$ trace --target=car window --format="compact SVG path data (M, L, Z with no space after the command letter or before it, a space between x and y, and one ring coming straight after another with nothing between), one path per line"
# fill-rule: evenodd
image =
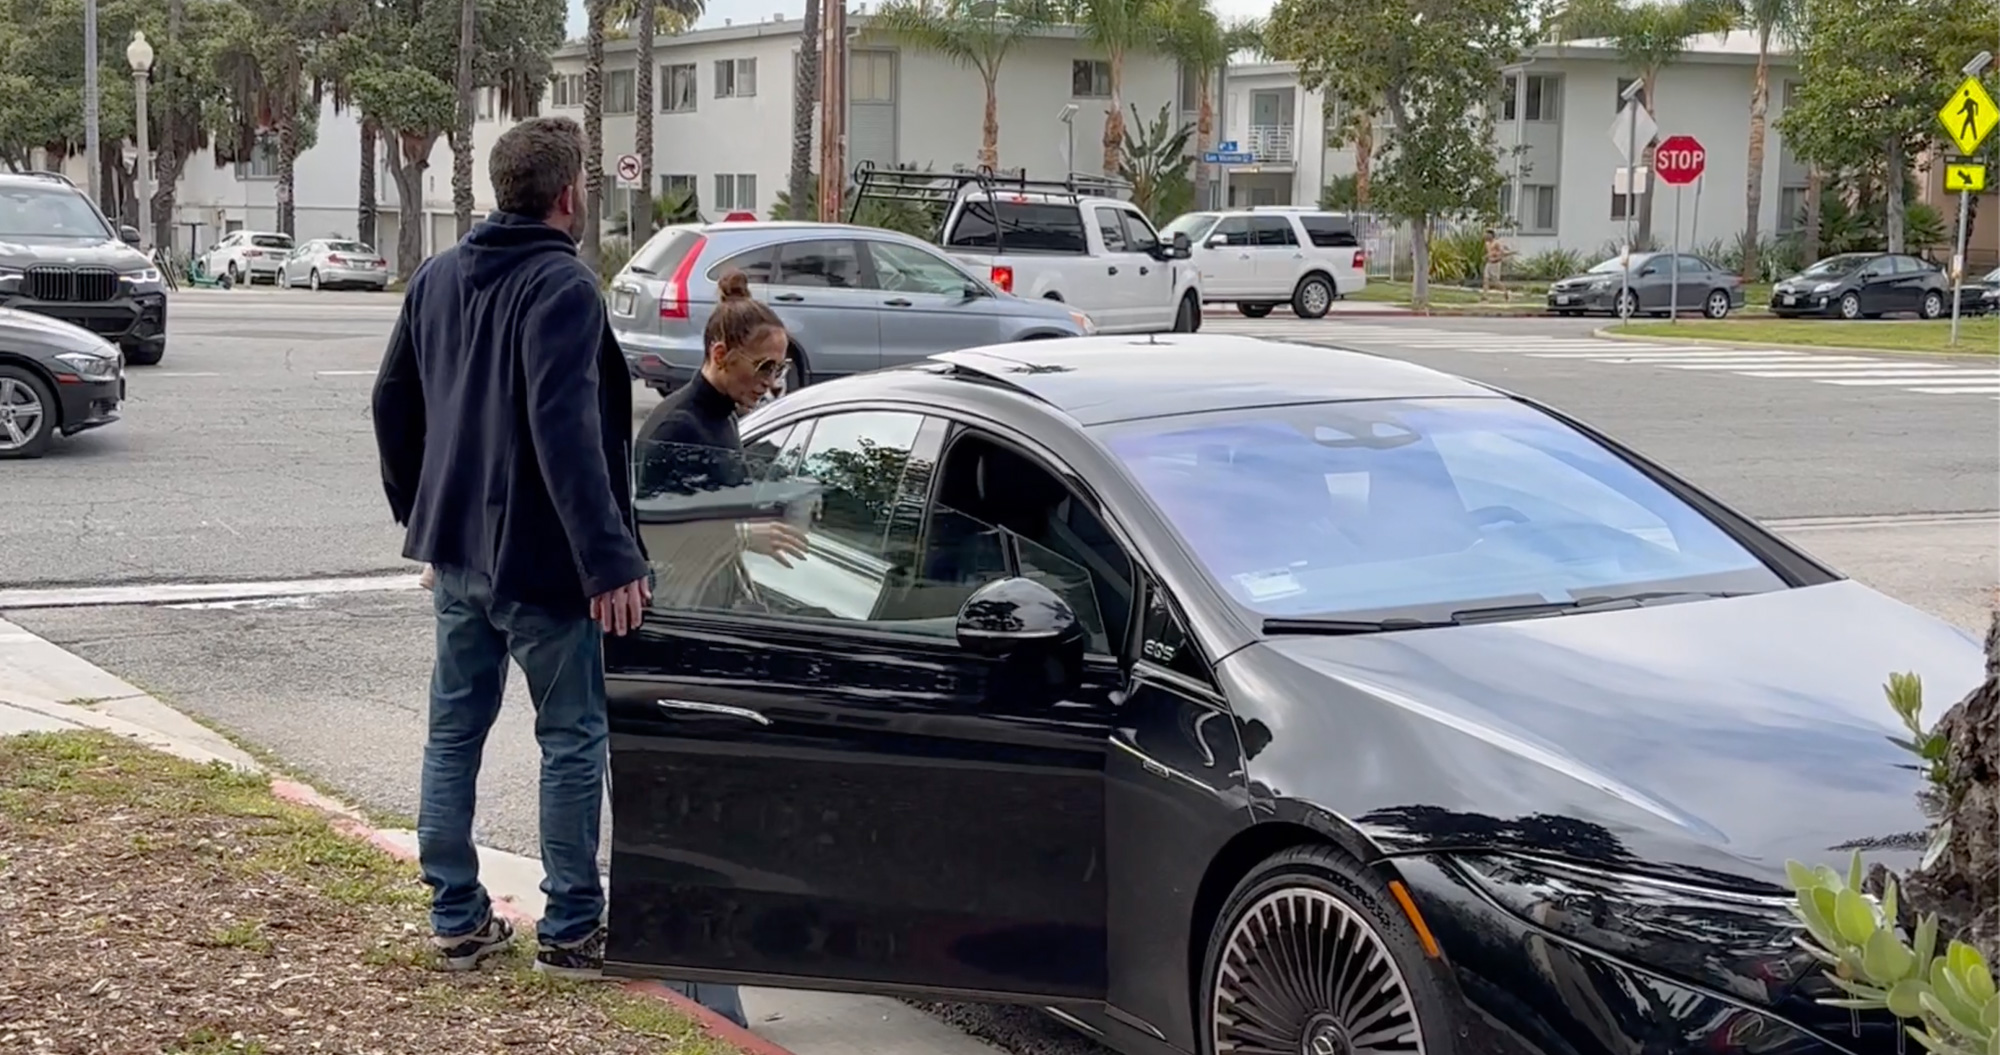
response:
M768 284L772 282L778 245L767 245L745 251L720 261L708 269L707 275L710 280L719 279L722 274L732 269L741 270L752 284Z
M1213 684L1212 672L1167 594L1148 579L1146 583L1146 599L1140 630L1140 642L1136 657L1204 683Z
M1151 253L1159 248L1161 240L1144 216L1130 208L1117 210L1122 218L1126 243L1131 251Z
M955 248L992 249L999 247L1008 252L1045 252L1083 254L1089 250L1081 211L1076 206L1052 203L999 201L999 224L997 234L993 203L978 199L968 199L954 222L946 244Z
M1468 608L1659 591L1760 592L1784 587L1778 575L1712 521L1612 451L1537 409L1509 400L1480 398L1352 402L1237 411L1094 428L1163 512L1217 585L1240 605L1260 615L1441 619Z
M0 239L9 236L101 240L110 236L109 230L84 196L70 189L61 187L21 186L0 190Z
M970 286L975 288L979 285L961 270L937 254L904 244L870 240L865 242L875 271L876 285L883 290L959 296Z
M1189 213L1176 218L1159 231L1163 240L1171 240L1176 233L1185 233L1191 243L1200 244L1218 221L1217 215L1212 213Z
M1898 256L1893 258L1895 264L1895 268L1898 273L1919 273L1931 270L1928 264L1921 260L1907 256Z
M1679 266L1682 273L1707 273L1716 270L1705 260L1695 256L1681 255L1679 259Z
M1122 221L1120 216L1121 210L1109 207L1100 206L1093 209L1096 223L1106 252L1127 252L1127 241Z
M290 250L293 246L293 241L290 237L280 234L262 234L253 236L251 240L253 245L259 248L283 249Z
M349 241L328 241L320 244L328 251L339 253L347 253L361 255L372 255L373 251L371 247L361 243Z
M1294 246L1298 243L1289 219L1282 216L1254 216L1249 219L1256 246L1262 247L1281 247Z
M1820 260L1803 270L1800 274L1805 277L1820 277L1829 278L1851 274L1860 269L1870 258L1862 254L1843 254Z
M1226 246L1247 246L1252 244L1249 221L1246 217L1232 216L1223 219L1217 224L1211 236L1219 235L1224 237Z
M1313 245L1322 248L1358 248L1361 244L1350 224L1343 218L1325 215L1306 215L1301 217L1301 223Z
M779 252L775 284L782 286L850 289L863 287L859 255L855 241L843 239L828 239L787 243Z

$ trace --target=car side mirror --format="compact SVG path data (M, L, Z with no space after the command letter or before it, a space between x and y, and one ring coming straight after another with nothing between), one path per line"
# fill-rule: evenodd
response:
M1646 277L1656 275L1659 271L1657 267L1649 266L1640 270L1639 277Z
M1058 652L1081 644L1086 635L1072 607L1051 589L1027 578L1013 577L990 582L974 592L961 607L956 618L955 635L960 646L970 653L987 656L1007 656L1026 651Z
M129 225L121 225L119 229L119 235L122 241L129 245L136 246L140 244L141 234L136 227Z
M961 288L961 294L964 301L969 301L981 298L987 295L986 291L976 284L968 282Z
M1206 239L1205 246L1210 249L1227 247L1227 235L1216 234Z

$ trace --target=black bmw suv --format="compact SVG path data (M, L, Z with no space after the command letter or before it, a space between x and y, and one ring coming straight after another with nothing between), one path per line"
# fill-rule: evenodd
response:
M120 347L128 364L156 365L164 354L166 338L166 290L157 267L137 248L139 232L128 226L116 231L91 200L66 178L54 173L0 174L0 307L19 309L55 317L96 333Z

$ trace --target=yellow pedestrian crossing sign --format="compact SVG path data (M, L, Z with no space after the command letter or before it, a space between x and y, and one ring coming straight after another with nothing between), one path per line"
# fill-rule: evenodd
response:
M1976 77L1968 77L1951 96L1937 114L1949 138L1957 146L1959 154L1972 155L2000 121L2000 115L1991 96Z
M1951 193L1962 192L1980 193L1984 191L1986 186L1986 168L1983 164L1956 163L1945 166L1944 190Z

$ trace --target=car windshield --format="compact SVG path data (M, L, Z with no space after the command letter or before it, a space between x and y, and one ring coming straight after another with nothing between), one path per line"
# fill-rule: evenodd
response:
M1207 233L1221 219L1217 214L1207 213L1189 213L1178 217L1160 230L1162 241L1171 242L1176 234L1186 234L1191 243L1200 243Z
M293 242L290 237L280 234L260 234L252 236L251 242L255 247L266 248L289 249L293 247Z
M1476 398L1326 403L1201 414L1123 423L1094 430L1170 522L1212 580L1240 606L1263 617L1444 620L1471 609L1516 605L1542 605L1670 592L1761 592L1785 587L1778 575L1714 523L1612 451L1541 411L1510 399Z
M2000 268L1996 268L1989 272L1980 280L1982 284L2000 284Z
M1819 261L1800 272L1803 277L1837 276L1848 274L1856 270L1873 257L1865 254L1846 254L1827 258Z
M0 237L64 238L100 241L110 238L110 231L85 197L70 188L29 186L0 189Z
M1617 273L1622 270L1625 258L1621 256L1614 256L1590 268L1587 273L1595 274L1606 273ZM1642 268L1651 254L1632 254L1631 258L1632 264L1635 268Z

